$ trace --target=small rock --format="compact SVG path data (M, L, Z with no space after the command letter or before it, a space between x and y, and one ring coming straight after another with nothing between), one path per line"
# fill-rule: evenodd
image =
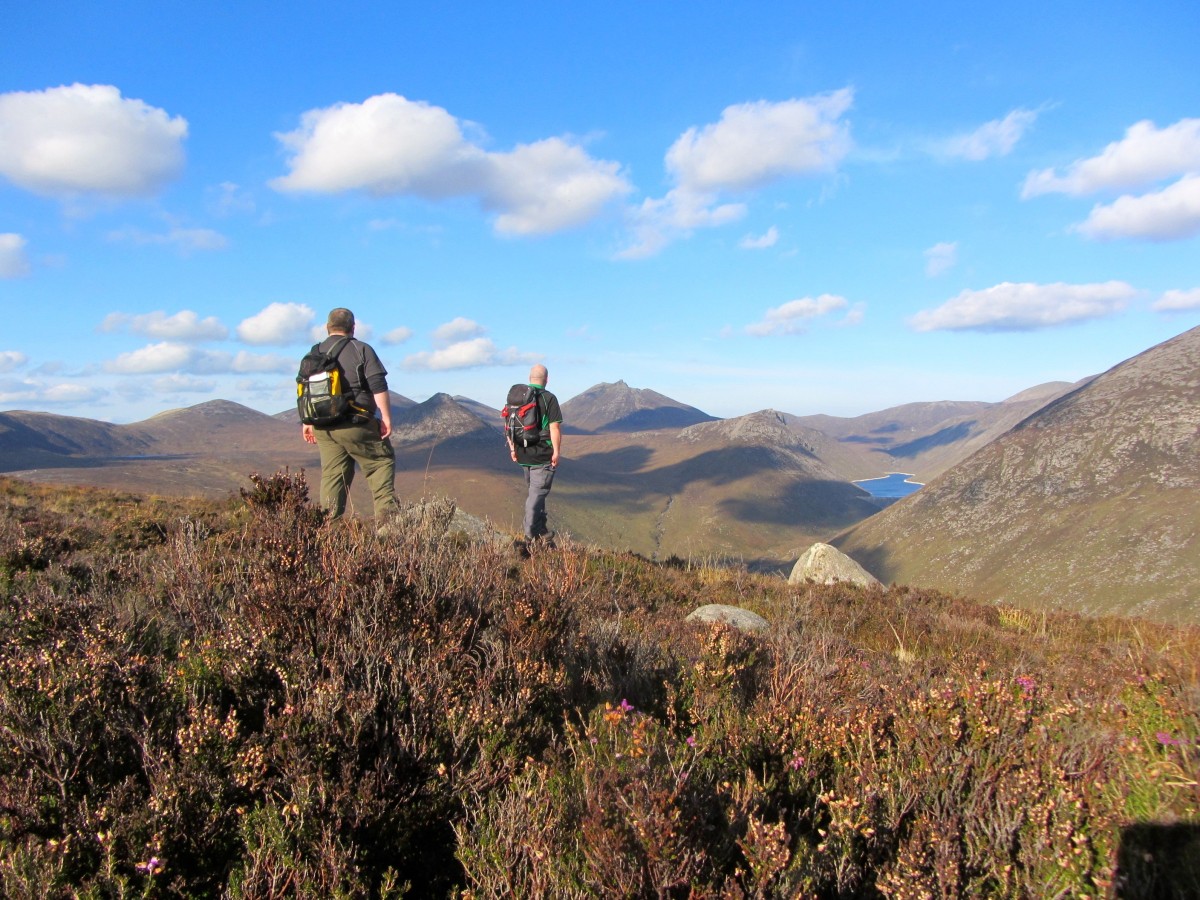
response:
M686 617L686 621L698 621L712 624L715 623L726 624L743 631L753 632L766 630L769 626L768 622L760 616L750 611L737 607L719 604L708 604L695 610Z

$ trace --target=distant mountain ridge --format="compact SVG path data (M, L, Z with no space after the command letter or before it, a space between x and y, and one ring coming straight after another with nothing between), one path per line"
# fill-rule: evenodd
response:
M874 465L884 469L912 474L920 481L930 480L999 436L1030 414L1078 385L1061 381L1032 387L998 403L968 402L941 402L908 404L849 419L826 416L799 417L799 421L845 442L860 445Z
M831 540L883 580L940 587L982 598L1046 607L1066 607L1093 613L1139 614L1167 620L1200 622L1200 328L1193 329L1126 361L1052 401L911 496Z
M564 418L564 431L568 433L634 432L664 429L679 429L702 422L715 421L715 417L649 389L632 388L622 380L612 383L601 383L561 404Z
M841 538L848 549L857 536L872 534L874 543L851 553L882 579L909 578L904 537L941 518L966 528L950 506L926 507L915 522L890 513L908 508L913 497L888 509L851 482L897 470L917 472L956 468L968 457L986 459L995 446L1030 428L1031 414L1058 408L1096 386L1040 385L1000 403L954 402L910 404L851 419L763 410L721 420L656 392L619 382L598 385L563 403L564 420L581 424L569 436L551 510L558 528L588 543L655 556L732 558L784 572L809 545ZM302 442L294 409L270 416L229 401L211 401L124 426L41 413L0 412L0 470L46 481L107 486L153 493L226 495L246 486L248 473L306 469L315 487L320 463L316 449ZM468 398L437 394L420 403L392 394L398 495L408 498L449 495L466 511L518 531L525 485L503 446L498 409ZM994 545L1015 554L1022 549L982 529L954 557L962 571L978 569ZM952 589L984 595L1005 577L1002 564L993 583L945 583ZM1034 550L1044 554L1030 569L1045 568L1055 555L1055 541L1042 535ZM1158 398L1134 414L1154 422L1165 407ZM361 511L371 507L361 483L353 485L351 505ZM914 497L943 497L938 478ZM1029 451L1028 467L1042 466L1035 447ZM917 548L910 555L919 566L930 558ZM876 522L887 524L887 533L873 531ZM1092 522L1094 532L1108 525Z

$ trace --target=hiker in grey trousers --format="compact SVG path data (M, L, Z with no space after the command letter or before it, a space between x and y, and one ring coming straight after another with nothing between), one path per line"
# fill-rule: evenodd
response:
M561 431L562 415L558 399L544 388L549 378L545 365L537 364L530 371L528 384L540 391L539 400L542 430L548 433L548 438L528 446L518 446L509 441L510 458L523 467L527 490L524 515L524 530L526 539L531 541L551 536L547 523L546 502L560 458L562 440Z

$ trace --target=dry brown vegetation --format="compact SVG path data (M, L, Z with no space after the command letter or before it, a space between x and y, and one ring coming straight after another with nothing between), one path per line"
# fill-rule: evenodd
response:
M255 477L239 502L208 505L0 482L0 882L5 897L122 896L917 897L1194 896L1199 888L1200 632L1128 620L1083 618L990 607L935 592L808 585L685 561L657 563L565 542L522 558L504 543L447 532L448 502L408 510L404 529L382 538L363 522L329 523L311 506L302 476ZM746 606L773 624L760 636L683 621L689 610L708 602Z

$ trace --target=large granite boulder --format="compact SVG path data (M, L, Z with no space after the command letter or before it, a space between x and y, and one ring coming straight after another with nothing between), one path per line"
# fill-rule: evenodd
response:
M876 585L881 583L853 559L828 544L816 542L798 560L794 566L789 578L789 583L800 584L810 580L819 584L831 584L835 582L843 582L866 586Z

